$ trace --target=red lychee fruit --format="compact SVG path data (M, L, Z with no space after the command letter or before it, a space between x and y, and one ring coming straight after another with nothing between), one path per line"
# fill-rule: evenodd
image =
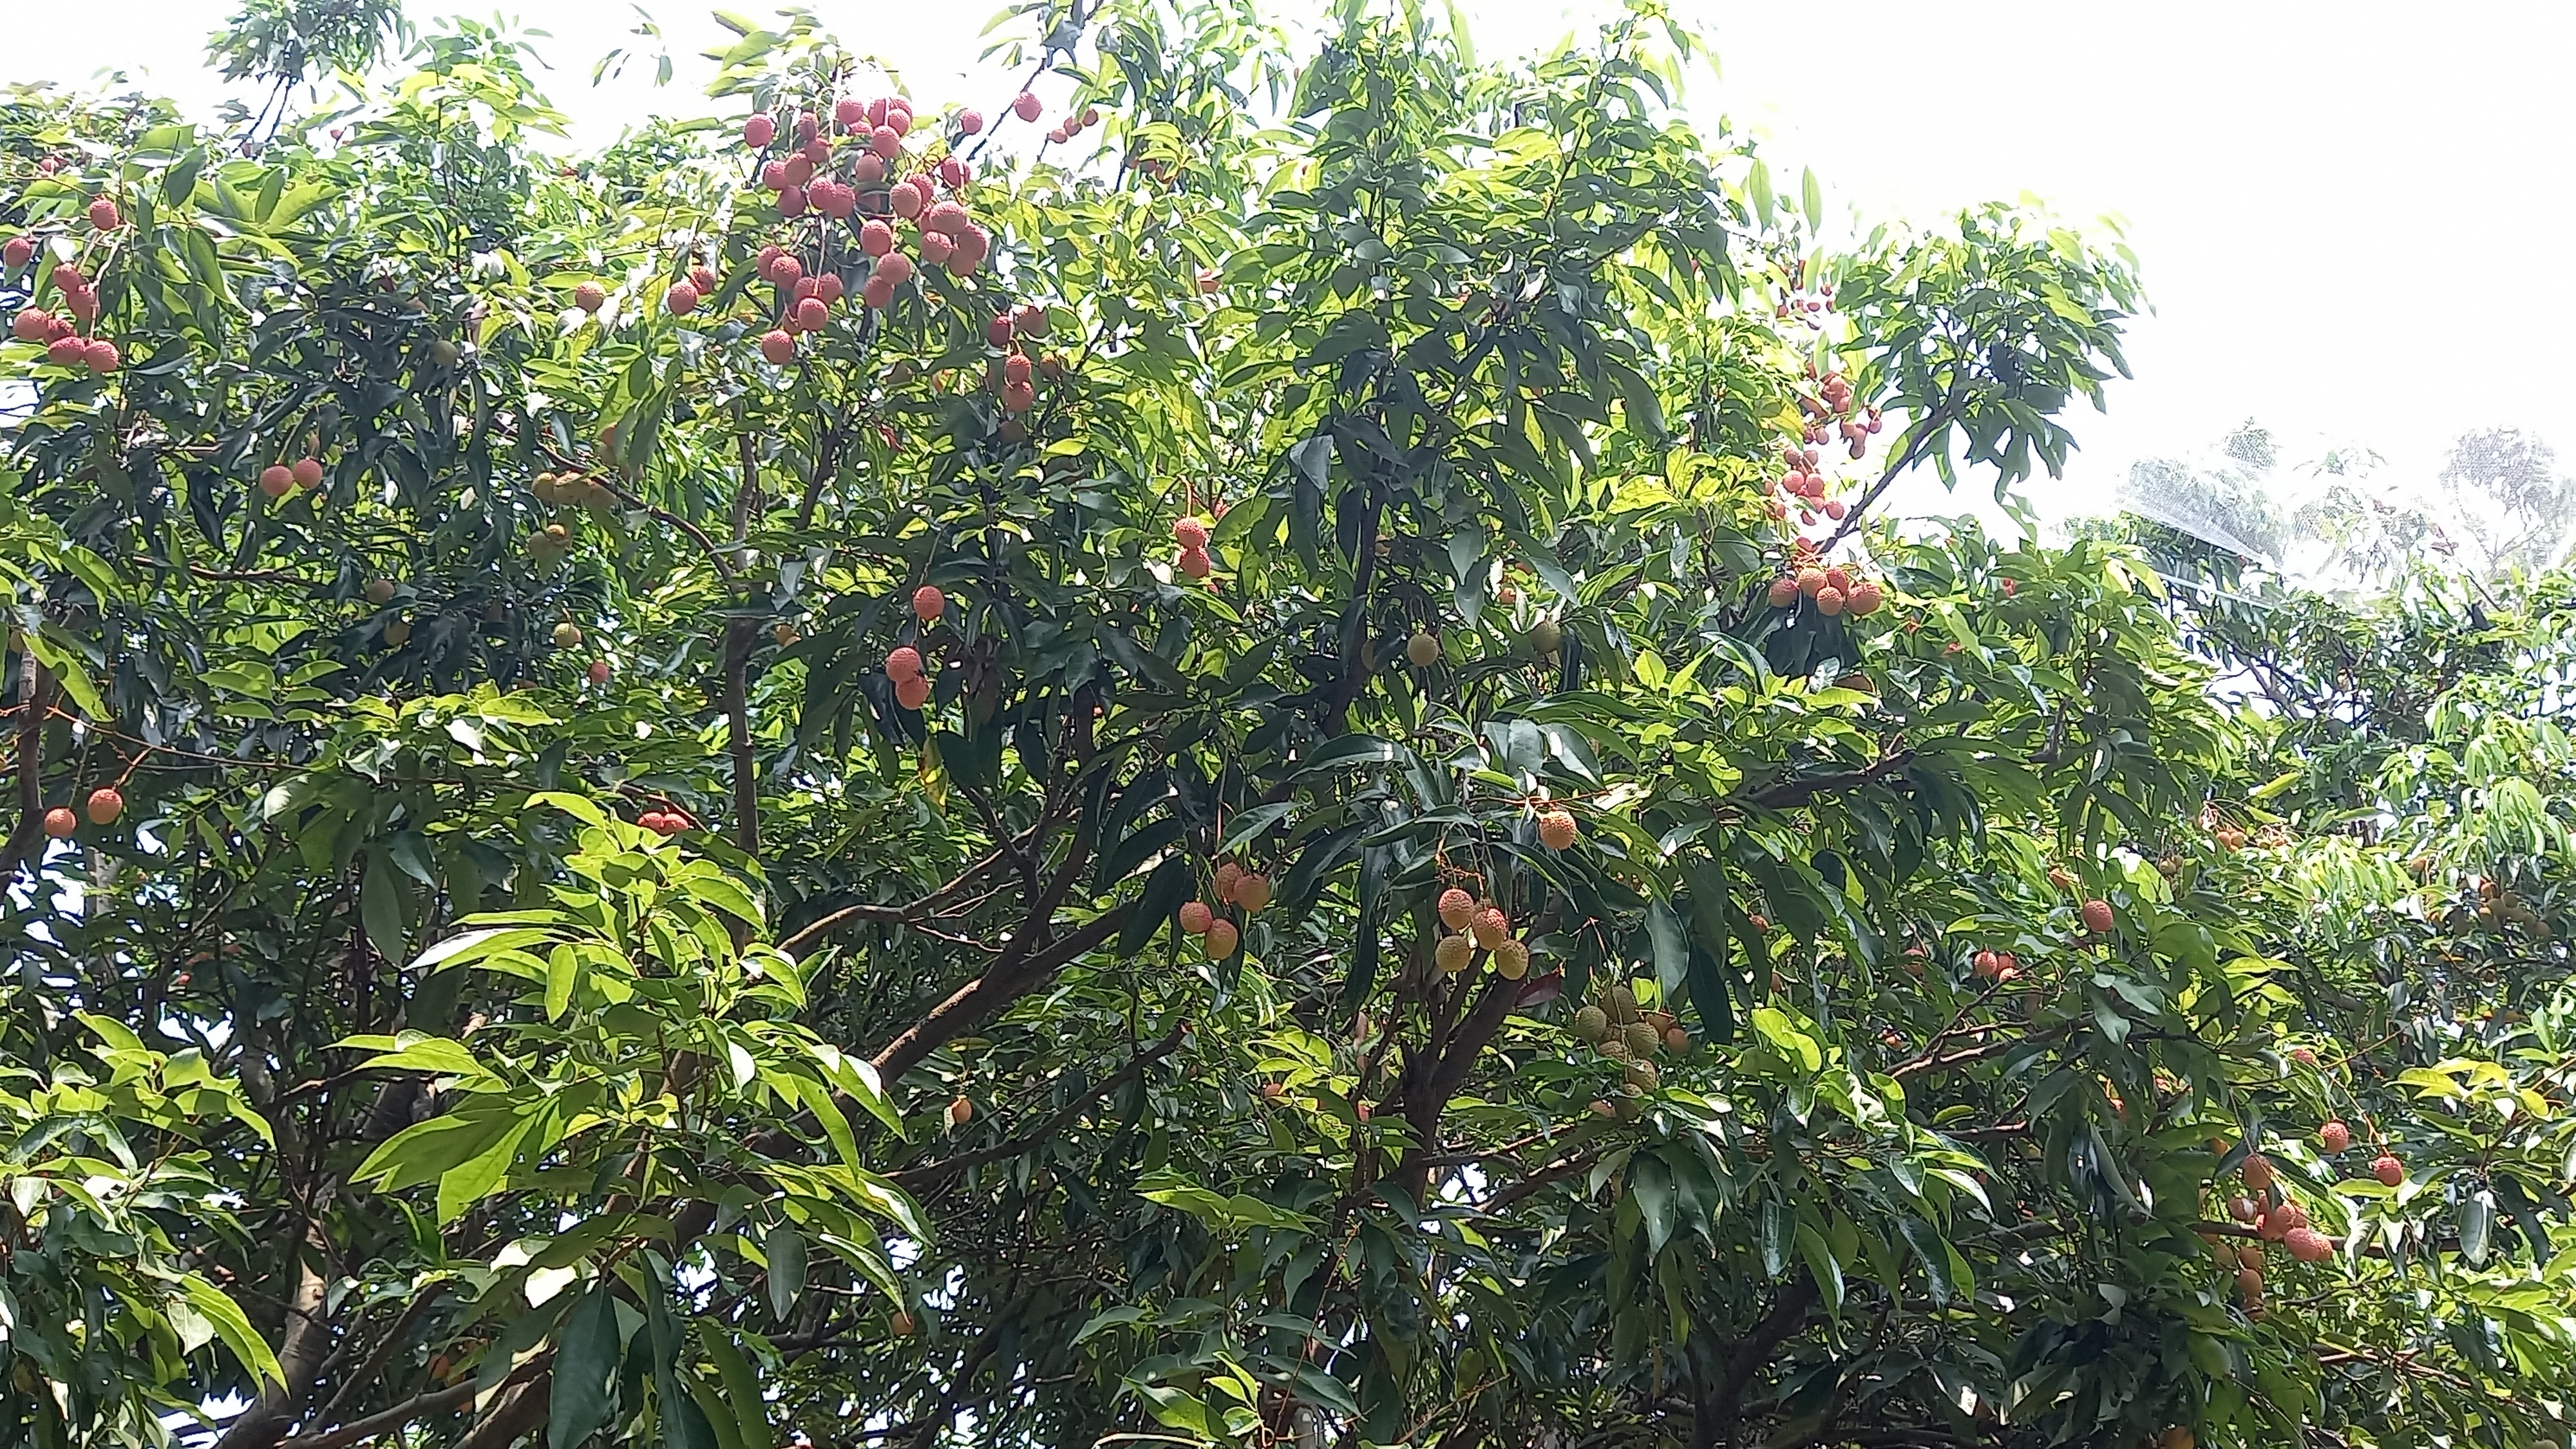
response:
M922 672L922 661L919 652L911 646L899 646L888 653L883 666L884 672L889 679L899 682L920 676Z
M121 815L125 802L120 792L113 787L102 787L92 792L86 802L86 812L92 824L103 825L111 823Z
M2097 898L2085 901L2080 908L2081 918L2087 930L2097 935L2109 934L2114 924L2114 911L2108 902Z
M755 149L766 149L776 137L776 125L774 120L766 114L755 114L745 120L742 130L742 138L745 144Z
M1024 122L1035 122L1042 110L1042 103L1032 92L1023 91L1012 103L1013 112Z
M936 621L944 614L947 602L945 595L938 587L924 583L914 591L911 597L912 608L918 619L925 623Z
M70 808L57 806L48 810L43 817L43 829L48 838L65 839L74 834L78 826L77 816Z
M1441 920L1452 930L1465 930L1471 923L1478 907L1472 893L1460 888L1452 887L1443 891L1437 900L1437 912Z
M1223 960L1232 957L1239 944L1239 932L1232 922L1217 918L1211 922L1201 938L1204 953L1209 960Z
M1184 576L1193 580L1204 580L1212 570L1212 558L1205 550L1183 548L1178 554L1176 567Z
M317 459L310 456L297 460L289 469L296 486L308 488L319 486L324 476L324 465Z
M900 706L908 710L919 711L928 703L931 693L931 683L926 677L916 676L895 682L895 695Z
M599 659L591 662L587 670L587 677L592 685L605 685L611 677L611 667L607 660Z
M759 343L760 350L765 359L774 365L785 366L793 361L796 353L794 338L784 330L772 330L762 336Z
M272 498L282 498L294 488L294 479L291 469L284 465L273 465L264 469L259 476L258 485L262 492Z
M2341 1120L2330 1120L2320 1127L2317 1135L2320 1148L2328 1154L2338 1154L2348 1149L2351 1141L2350 1128Z
M893 229L884 221L872 219L861 226L860 233L861 250L871 257L883 258L894 250L896 239Z
M674 316L684 316L694 311L701 299L701 292L691 281L674 282L666 291L665 301L667 311Z
M90 202L87 209L87 217L93 227L101 231L113 231L123 226L123 219L115 202L107 197L98 197Z
M984 127L984 118L978 110L968 109L958 113L955 119L955 126L961 135L970 136L979 134Z
M2374 1177L2383 1185L2394 1188L2402 1184L2405 1179L2405 1169L2401 1161L2393 1155L2383 1153L2374 1160L2372 1167Z
M1181 930L1186 934L1194 936L1205 934L1215 919L1211 906L1203 902L1194 900L1183 904L1178 911L1178 922Z

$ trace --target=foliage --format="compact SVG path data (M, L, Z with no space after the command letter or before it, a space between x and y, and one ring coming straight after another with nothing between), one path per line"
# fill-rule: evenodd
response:
M2359 626L2310 602L2304 632L2200 613L2133 538L2044 547L1957 524L1899 537L1870 507L1900 472L2057 468L2076 396L2099 402L2137 293L2126 255L2007 207L1825 250L1816 179L1785 195L1749 142L1693 132L1673 98L1697 42L1642 8L1585 47L1497 66L1420 11L1345 6L1310 54L1246 11L1130 3L1028 11L1024 61L1073 102L1042 147L1012 111L866 113L892 85L800 13L734 27L715 93L776 127L683 119L565 158L518 36L465 22L429 33L362 109L249 148L154 111L29 94L0 116L30 253L6 281L71 332L0 344L30 403L10 430L11 983L0 989L13 1232L0 1252L8 1444L159 1442L197 1417L226 1444L778 1442L1528 1442L1577 1422L1598 1443L2113 1443L2185 1426L2211 1440L2566 1442L2568 1002L2552 873L2570 850L2554 699L2561 603ZM2342 1252L2239 1280L2233 1182L2256 1149ZM2280 672L2304 703L2266 713L2209 686L2247 668ZM2364 1144L2335 1159L2306 1144L2330 1111ZM2392 1192L2369 1175L2383 1142L2411 1174ZM787 169L812 114L821 169Z

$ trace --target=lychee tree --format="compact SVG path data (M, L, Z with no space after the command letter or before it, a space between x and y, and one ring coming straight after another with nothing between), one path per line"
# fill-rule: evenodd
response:
M20 95L7 110L10 426L11 754L2 1277L8 1443L148 1441L198 1420L226 1444L886 1441L1526 1441L1576 1421L1603 1441L1919 1443L2554 1433L2542 1386L2567 1363L2563 1279L2503 1283L2511 1255L2421 1232L2381 1250L2277 1124L2340 1105L2279 1062L2285 1023L2360 1020L2343 977L2291 969L2317 938L2199 819L2305 746L2213 697L2144 555L2105 539L2055 549L1881 516L1887 483L1920 466L2010 486L2072 447L2063 411L2113 376L2136 288L2125 254L2008 207L1850 241L1738 137L1694 131L1673 103L1696 43L1647 10L1539 62L1479 64L1456 27L1351 7L1306 51L1250 13L1125 3L1021 11L1013 90L934 104L798 15L731 25L711 114L563 155L521 40L466 22L418 35L400 73L346 110L216 133L151 106ZM2335 1340L2320 1308L2394 1275L2475 1275L2503 1326L2463 1335L2452 1297L2370 1296L2371 1337ZM280 35L380 35L264 3L218 41L285 106ZM2356 1372L2442 1375L2431 1422L2367 1402ZM2346 1153L2435 1135L2383 1094Z

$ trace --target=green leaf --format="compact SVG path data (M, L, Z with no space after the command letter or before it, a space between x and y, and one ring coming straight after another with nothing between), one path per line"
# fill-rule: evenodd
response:
M549 1449L573 1449L606 1424L623 1346L608 1278L596 1282L569 1311L557 1335L547 1434Z
M763 1243L763 1251L767 1261L767 1295L774 1318L782 1324L789 1322L806 1281L807 1251L804 1239L792 1224L783 1219L770 1229Z
M368 850L361 886L361 918L368 940L387 960L402 960L406 953L404 892L390 864L387 852L380 848Z
M180 1275L178 1285L187 1300L257 1383L284 1385L287 1379L277 1359L237 1305L225 1293L194 1273Z

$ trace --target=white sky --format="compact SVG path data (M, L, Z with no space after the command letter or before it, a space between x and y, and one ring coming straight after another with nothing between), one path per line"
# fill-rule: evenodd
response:
M2045 514L2095 510L2135 457L2194 449L2250 414L2275 428L2293 459L2354 442L2388 453L2398 474L2429 479L2450 436L2475 427L2514 423L2576 449L2567 411L2576 365L2559 339L2576 330L2576 292L2557 284L2576 209L2563 158L2576 152L2576 90L2562 70L2576 46L2576 5L2449 0L2441 5L2217 0L1841 0L1828 10L1712 0L1671 0L1717 46L1723 71L1688 97L1703 115L1725 112L1767 139L1776 172L1812 163L1833 199L1874 223L2030 191L2077 221L2117 212L2143 262L2156 315L2137 323L2129 352L2138 381L2113 388L2110 415L2074 419L2083 451L2065 483L2035 489ZM200 111L222 93L201 69L202 38L234 8L229 0L86 0L27 11L0 52L0 79L85 83L111 64ZM501 12L551 33L552 95L592 141L647 111L702 108L696 54L720 36L701 3L647 0L681 65L668 93L640 83L650 64L594 91L589 62L627 38L636 10L611 0L545 0ZM997 106L1005 87L976 61L992 0L897 4L812 0L823 19L901 69L916 98ZM1607 7L1600 0L1466 0L1484 56L1536 50ZM489 18L489 5L410 0L415 22L457 9ZM1320 8L1319 0L1277 0L1279 14Z

